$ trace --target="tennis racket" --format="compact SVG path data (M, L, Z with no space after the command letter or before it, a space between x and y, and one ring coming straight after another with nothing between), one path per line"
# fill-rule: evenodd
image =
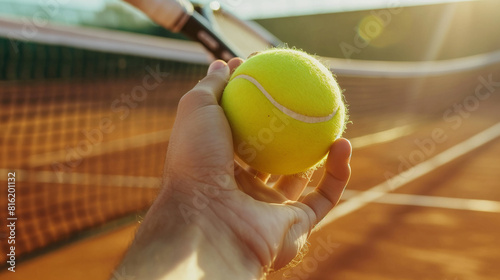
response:
M212 2L208 5L204 6L200 6L196 9L188 0L124 0L143 12L152 20L161 26L173 32L179 32L202 44L212 55L216 59L222 59L226 61L234 57L240 57L245 58L257 51L261 51L273 46L278 46L282 44L278 39L254 22L240 20L229 12L221 7L220 3L216 2Z

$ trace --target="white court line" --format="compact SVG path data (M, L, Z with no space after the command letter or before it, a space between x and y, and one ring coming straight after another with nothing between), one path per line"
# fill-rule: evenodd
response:
M171 129L154 132L135 136L127 138L114 140L93 145L91 151L85 155L80 155L81 159L122 151L129 149L138 148L149 145L163 142L169 140ZM385 142L392 141L409 134L414 130L413 125L406 125L404 126L398 127L383 131L350 139L353 148L359 148ZM28 160L28 165L31 167L47 166L57 162L61 163L67 161L68 153L67 149L54 151L30 156Z
M7 172L16 172L16 181L21 182L31 182L40 183L61 184L86 185L94 186L127 187L158 188L161 186L161 177L141 176L109 175L104 174L71 172L71 173L47 171L38 171L19 169L0 169L0 174L7 174Z
M146 134L138 135L132 137L99 143L91 146L91 151L84 155L80 155L81 159L112 153L159 143L167 141L170 137L171 129L167 129ZM406 125L387 130L350 139L353 148L359 148L381 143L395 140L406 135L411 134L414 130L414 125ZM69 152L65 149L30 156L28 160L28 165L31 167L37 167L50 165L56 162L66 162Z
M51 171L39 171L17 170L0 169L0 174L5 174L8 172L15 171L18 182L29 182L57 184L64 184L100 186L123 187L158 188L161 186L161 177L112 175L81 173L62 173L59 175ZM500 213L500 202L487 200L455 198L440 197L406 194L394 194L387 193L372 202L385 204L417 206L484 212ZM350 190L346 190L342 196L342 200L348 200L361 194L363 191ZM314 190L314 187L308 187L304 193L304 195Z
M437 208L474 211L483 212L500 213L500 201L484 200L478 199L456 198L432 196L408 194L382 193L384 194L380 197L371 202L376 203L409 206L432 207ZM354 190L345 190L340 200L348 200L359 195L364 191ZM304 196L313 191L316 188L312 186L308 186L302 195Z
M376 203L413 206L429 207L449 209L485 212L500 213L500 202L496 201L475 199L454 198L406 194L401 194L387 193L374 201ZM346 190L341 198L344 200L349 200L349 198L359 195L363 191Z
M454 160L495 139L500 136L500 122L493 126L454 146L427 160L399 174L396 178L386 181L358 194L346 201L338 205L318 224L317 229L357 210L368 204L384 197L389 192L399 188L404 185Z
M386 142L393 141L404 136L411 134L415 129L415 125L405 125L403 126L397 127L382 131L349 139L353 148L355 149L359 148L363 148L369 146Z
M345 192L347 196L353 195L348 200L334 208L323 220L316 228L332 222L339 218L351 213L372 202L380 202L393 204L397 204L414 205L451 208L458 207L453 209L467 209L471 210L496 212L498 208L498 202L481 200L474 200L446 198L436 198L416 195L388 194L388 192L396 189L473 150L495 139L500 136L500 123L497 124L487 129L463 142L456 145L428 160L417 165L398 175L397 182L391 181L387 181L375 186L368 190L358 193L354 193L350 191ZM117 175L102 175L96 176L96 174L70 173L62 173L62 179L58 178L56 172L44 171L35 172L24 170L15 170L21 174L18 178L22 181L30 181L52 183L85 184L92 185L99 183L111 186L126 186L159 187L159 178L153 177L140 177ZM3 174L8 173L9 169L0 169ZM95 179L89 179L89 177L102 178L98 181Z
M82 159L115 152L120 152L125 150L132 149L154 144L165 142L170 138L171 129L167 129L150 133L138 135L132 137L104 142L93 145L91 145L90 151L84 155L79 155L79 159ZM46 153L33 155L28 158L28 166L33 167L46 166L58 162L62 163L68 161L69 151L65 149Z

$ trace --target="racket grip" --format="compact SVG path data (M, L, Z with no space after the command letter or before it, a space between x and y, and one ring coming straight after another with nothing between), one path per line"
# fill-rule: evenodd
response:
M183 27L182 26L181 32L186 35L199 42L217 59L221 59L225 61L229 61L230 59L238 56L231 48L227 43L222 40L210 27L206 19L195 11L188 19Z
M126 2L134 6L148 16L152 20L163 27L174 32L179 32L193 13L194 7L188 0L123 0Z

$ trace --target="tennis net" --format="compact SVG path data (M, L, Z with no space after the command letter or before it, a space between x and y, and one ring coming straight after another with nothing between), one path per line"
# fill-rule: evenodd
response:
M161 175L169 137L179 98L205 75L208 58L198 46L134 34L127 34L115 31L92 36L85 30L48 28L46 34L41 31L36 42L27 42L3 35L0 39L0 171L0 181L6 186L8 172L16 172L16 253L21 259L66 241L88 230L97 229L120 218L137 215L146 210L154 199L161 184ZM406 125L417 125L429 118L438 118L456 103L473 94L480 83L490 75L500 75L498 53L492 53L487 56L434 64L418 64L363 62L344 62L338 59L326 59L337 75L350 109L350 119L354 125L349 124L346 136L352 138ZM2 224L7 218L7 200L2 198L0 202ZM1 242L0 262L5 263L9 243ZM2 240L10 234L2 227ZM56 43L52 40L54 32L59 36Z

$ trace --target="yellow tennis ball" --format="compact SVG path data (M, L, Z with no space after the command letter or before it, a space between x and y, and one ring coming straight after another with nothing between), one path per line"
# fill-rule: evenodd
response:
M313 57L301 51L289 49L272 49L254 55L238 67L231 77L222 95L221 104L232 130L234 149L239 158L258 171L274 174L293 174L303 172L317 165L327 156L330 146L344 131L346 119L346 111L340 88L329 69Z

